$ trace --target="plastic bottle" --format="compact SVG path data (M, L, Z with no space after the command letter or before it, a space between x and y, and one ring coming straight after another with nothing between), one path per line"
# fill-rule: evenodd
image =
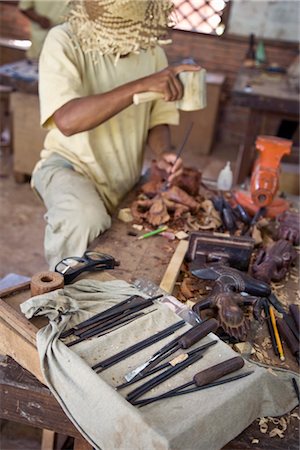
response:
M231 189L233 181L233 175L230 164L230 160L229 162L228 160L225 166L220 172L217 179L217 186L218 190L224 191L228 191Z

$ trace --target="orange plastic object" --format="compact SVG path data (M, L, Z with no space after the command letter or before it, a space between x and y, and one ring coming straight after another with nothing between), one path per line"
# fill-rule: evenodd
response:
M278 190L279 176L279 168L282 157L290 153L292 145L292 141L274 136L258 136L256 143L256 147L260 153L255 163L251 178L250 187L250 194L245 192L236 192L236 200L251 213L254 214L262 207L267 207L267 217L273 217L285 211L289 206L288 202L275 196Z

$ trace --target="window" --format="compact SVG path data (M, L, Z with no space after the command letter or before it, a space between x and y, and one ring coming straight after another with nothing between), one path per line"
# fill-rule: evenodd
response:
M173 0L176 12L176 22L175 29L211 34L222 35L225 29L225 25L224 21L225 17L224 11L228 9L229 5L228 0Z

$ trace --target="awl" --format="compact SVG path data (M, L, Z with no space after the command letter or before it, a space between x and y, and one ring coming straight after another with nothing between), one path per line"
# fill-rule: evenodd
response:
M136 377L142 375L152 368L162 360L175 352L180 349L187 349L189 348L211 332L216 331L219 325L218 321L215 319L210 319L195 326L180 336L171 341L171 342L155 353L154 353L152 357L144 363L127 374L125 376L126 381L128 382L132 380Z

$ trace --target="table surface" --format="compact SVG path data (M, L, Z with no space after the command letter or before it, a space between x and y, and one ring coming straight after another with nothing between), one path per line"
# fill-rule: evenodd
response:
M133 230L131 223L124 223L114 217L111 229L95 240L89 248L109 254L120 260L120 266L111 271L107 272L116 278L123 279L130 282L136 279L144 279L159 285L179 241L168 241L165 237L157 235L147 239L142 240L138 240L136 236L129 235L128 232ZM255 448L260 449L275 448L279 449L287 448L296 449L298 441L297 432L297 420L292 419L283 439L277 438L271 439L269 436L261 433L257 421L251 425L232 441L224 447L224 450L243 449L249 449L254 447L252 440L257 438L259 442L255 443ZM31 378L30 384L31 390L36 383L36 389L41 389L41 384L30 374ZM126 200L125 204L129 204L136 194L134 191ZM97 278L97 274L91 272L87 277ZM292 369L297 371L297 366L292 362ZM138 234L143 234L145 230L138 232ZM23 380L28 382L27 375ZM20 378L15 381L20 384ZM24 301L26 298L26 292L24 294ZM0 372L5 369L0 367ZM279 360L276 365L280 366ZM29 291L27 297L29 297Z

